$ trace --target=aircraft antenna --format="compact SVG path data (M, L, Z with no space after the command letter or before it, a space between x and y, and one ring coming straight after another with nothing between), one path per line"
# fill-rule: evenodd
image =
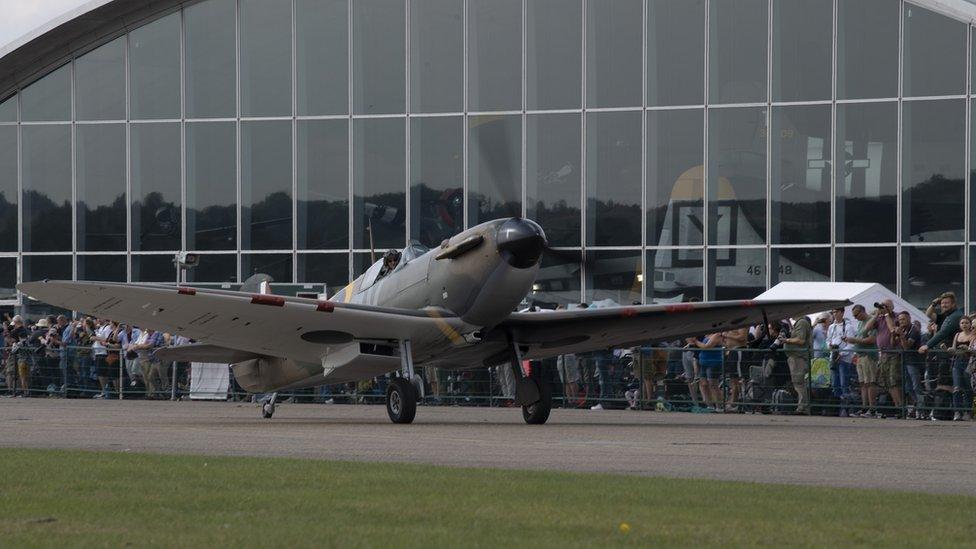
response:
M375 252L375 248L372 223L372 219L371 216L368 220L368 225L367 229L369 233L369 237L371 260L371 264L376 262Z

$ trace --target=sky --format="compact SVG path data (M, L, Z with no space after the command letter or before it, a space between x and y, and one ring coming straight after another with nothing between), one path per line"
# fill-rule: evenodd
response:
M10 42L52 19L83 4L89 0L0 0L0 28L0 49Z

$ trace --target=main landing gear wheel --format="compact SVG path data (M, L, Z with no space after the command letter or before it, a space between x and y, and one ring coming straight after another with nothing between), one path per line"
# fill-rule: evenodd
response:
M387 411L391 421L400 424L409 424L414 420L416 412L417 402L417 392L412 382L404 378L393 378L390 383L387 389L386 402Z
M551 411L552 401L551 388L548 383L540 383L538 379L533 379L539 390L540 399L536 402L532 404L522 406L522 412L524 421L528 424L533 425L538 425L545 424L549 417Z

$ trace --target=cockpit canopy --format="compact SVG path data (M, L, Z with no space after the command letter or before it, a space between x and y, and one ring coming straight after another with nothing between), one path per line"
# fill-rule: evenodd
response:
M362 278L362 282L357 291L362 292L369 288L379 280L384 277L403 268L406 264L428 252L429 248L417 242L413 242L400 251L400 258L398 263L388 272L384 272L383 268L385 259L381 258L371 265Z

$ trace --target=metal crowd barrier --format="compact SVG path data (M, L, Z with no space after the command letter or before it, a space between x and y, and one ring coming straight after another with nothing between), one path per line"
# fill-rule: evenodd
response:
M862 351L850 357L827 351L739 348L710 353L704 360L701 351L685 348L649 346L641 348L592 352L523 363L523 369L546 382L556 407L681 411L704 413L768 413L846 416L866 414L885 416L951 419L955 412L971 413L975 410L971 355L935 349L923 356L914 351L886 352ZM23 392L19 379L25 367L31 384L26 393L33 397L139 399L179 399L189 395L191 364L128 359L119 352L109 359L111 376L99 378L90 347L70 347L57 350L2 348L4 375L0 381L0 393L10 394L11 371L18 391ZM514 407L514 374L508 365L451 371L426 367L418 368L425 390L424 405ZM314 403L383 404L389 375L372 380L313 388L279 394L279 400ZM240 389L231 373L228 400L250 400L256 398ZM859 377L874 383L860 384Z

